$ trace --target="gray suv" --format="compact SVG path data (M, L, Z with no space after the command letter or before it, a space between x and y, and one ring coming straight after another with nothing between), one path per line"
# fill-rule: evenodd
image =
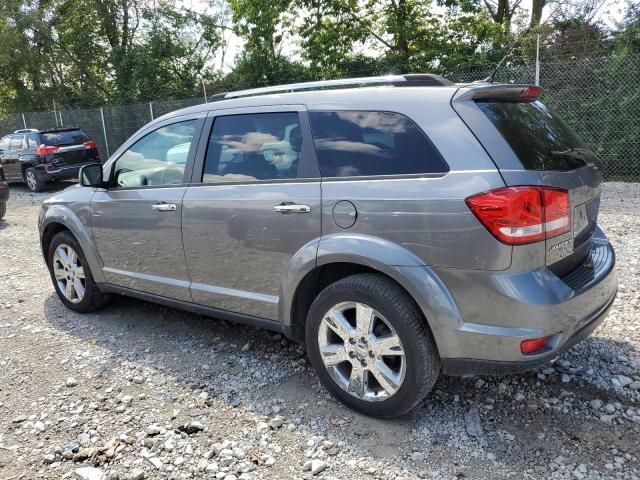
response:
M277 331L305 344L311 361L326 388L347 406L371 416L392 417L408 411L426 396L439 376L522 371L550 360L592 332L604 320L617 292L614 251L597 222L603 172L599 160L555 114L538 101L539 87L485 83L460 85L426 74L297 84L220 95L213 102L167 114L140 129L104 164L83 167L79 184L44 201L39 220L42 249L60 300L74 311L88 312L105 305L109 294L120 294Z

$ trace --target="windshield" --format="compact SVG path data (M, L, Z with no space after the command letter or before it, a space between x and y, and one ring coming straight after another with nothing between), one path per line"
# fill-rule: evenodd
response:
M540 102L527 103L505 102L477 102L478 106L499 131L527 170L540 170L567 171L582 167L588 164L596 163L601 166L595 154L587 148L574 131L544 105Z

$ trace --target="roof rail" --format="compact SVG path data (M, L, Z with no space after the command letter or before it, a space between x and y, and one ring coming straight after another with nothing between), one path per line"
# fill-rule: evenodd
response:
M32 133L36 133L40 131L36 129L32 129L26 128L28 129L19 129L13 132L15 134Z
M441 76L433 74L408 74L406 75L391 75L329 80L296 83L250 89L227 93L219 94L212 97L213 101L228 99L254 96L277 93L287 93L291 92L345 88L354 88L378 85L386 85L398 87L409 86L446 86L453 85L453 83Z

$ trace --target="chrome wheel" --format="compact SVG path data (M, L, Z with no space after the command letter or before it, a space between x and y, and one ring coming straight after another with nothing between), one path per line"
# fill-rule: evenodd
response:
M66 244L60 244L56 249L53 258L53 270L55 279L60 292L63 294L66 299L73 303L80 303L84 297L86 288L86 280L84 270L77 253L73 248Z
M318 339L320 354L325 367L335 382L348 393L362 400L375 402L387 399L397 393L404 381L406 370L406 361L403 346L397 333L384 316L366 304L354 302L343 302L332 307L323 317L318 333Z
M32 170L28 170L26 173L26 182L29 188L34 192L37 188L37 180L35 174Z

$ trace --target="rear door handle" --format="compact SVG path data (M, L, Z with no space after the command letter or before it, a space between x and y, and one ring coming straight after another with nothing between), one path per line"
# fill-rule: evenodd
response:
M308 213L311 211L311 207L309 205L301 204L283 203L285 202L273 206L273 209L277 212L284 214L303 213Z
M162 212L176 211L178 207L174 204L162 203L157 203L159 204L155 204L151 205L151 208L157 211Z

